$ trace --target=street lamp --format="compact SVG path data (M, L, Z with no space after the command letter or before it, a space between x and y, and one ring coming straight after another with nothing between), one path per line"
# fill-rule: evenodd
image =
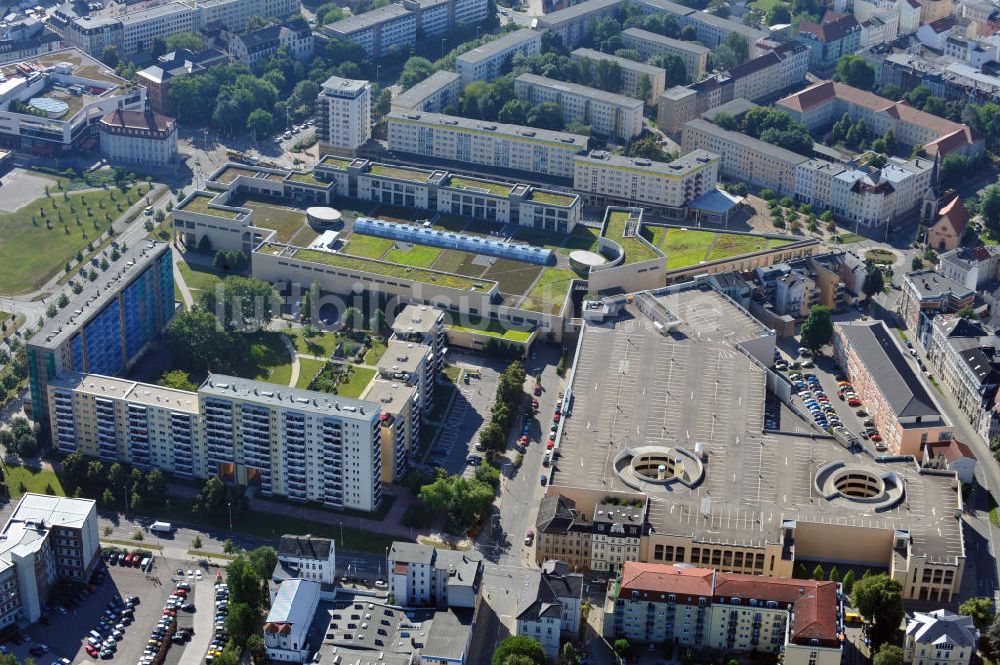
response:
M342 551L344 546L343 529L343 525L342 520L340 523L339 521L340 533L340 544Z
M228 511L229 515L229 530L232 531L232 517L231 506L231 502L227 502Z
M445 53L445 50L446 38L442 38L441 41L441 57L444 57Z

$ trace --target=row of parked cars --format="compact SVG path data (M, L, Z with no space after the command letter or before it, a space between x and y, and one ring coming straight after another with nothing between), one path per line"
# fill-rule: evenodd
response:
M211 665L215 658L221 654L228 640L228 633L225 626L225 621L228 614L229 598L229 591L228 586L225 582L218 580L215 585L215 609L214 636L205 659L206 665Z
M191 585L183 581L178 582L174 590L168 598L165 604L160 618L152 630L143 653L138 660L137 665L151 665L162 651L168 647L170 642L177 644L182 644L191 638L194 632L192 628L177 629L177 614L179 610L194 611L194 605L187 600L191 590Z
M141 602L137 595L124 599L117 596L108 601L106 609L93 630L91 630L87 638L86 651L93 658L112 659L117 651L118 643L123 640L127 629L134 621L134 608Z

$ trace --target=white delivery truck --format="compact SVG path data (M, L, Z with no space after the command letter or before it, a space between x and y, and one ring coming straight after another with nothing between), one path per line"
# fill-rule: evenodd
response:
M170 522L155 521L157 522L152 523L149 528L151 532L164 535L169 535L173 533L174 529Z

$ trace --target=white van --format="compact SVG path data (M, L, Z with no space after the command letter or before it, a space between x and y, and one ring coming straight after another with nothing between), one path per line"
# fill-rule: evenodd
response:
M171 524L172 523L166 522L157 521L152 523L149 528L151 532L155 533L166 534L168 535L173 533L174 529Z

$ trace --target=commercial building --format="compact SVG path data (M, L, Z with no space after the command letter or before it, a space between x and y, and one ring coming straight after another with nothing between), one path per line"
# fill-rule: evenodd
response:
M352 154L371 138L372 108L371 85L368 81L347 79L333 76L325 81L317 98L317 134L319 141L319 151L321 155L328 153Z
M917 109L905 103L894 102L872 93L837 82L823 81L780 100L775 104L812 131L830 125L847 113L854 123L863 120L873 135L885 135L891 130L896 140L910 146L922 145L928 157L943 158L951 153L971 158L983 154L984 140L967 126Z
M775 44L761 55L735 67L684 87L676 86L662 93L659 101L657 122L659 128L673 135L679 134L685 123L733 101L742 99L757 103L770 103L779 93L803 82L809 66L809 50L797 42Z
M575 156L586 150L589 139L585 136L523 126L489 122L433 113L414 113L394 110L387 117L388 149L393 152L400 152L429 158L569 179L573 177Z
M664 69L643 63L594 50L581 48L573 51L570 56L576 60L584 60L594 63L603 61L613 63L618 65L622 74L622 94L641 99L640 92L645 80L648 83L648 92L644 100L648 105L655 105L665 87L666 73Z
M228 55L216 49L206 49L196 53L182 48L157 58L157 63L137 72L138 82L146 88L146 94L150 109L156 113L165 114L169 113L169 88L172 81L181 77L202 73L211 65L228 62Z
M646 563L629 563L624 566L618 579L609 583L605 607L605 636L609 639L624 637L632 642L657 644L672 643L679 646L745 653L753 652L780 653L789 665L839 665L842 657L841 636L843 629L843 598L838 582L771 578L723 572L710 569Z
M434 606L441 608L477 608L482 581L483 564L478 552L439 549L426 545L395 541L388 552L387 563L389 592L398 604L409 607Z
M891 455L907 455L919 458L924 445L951 440L952 428L908 359L883 323L844 323L836 325L833 344L836 356L883 439Z
M77 306L64 308L27 342L29 386L32 418L46 428L50 419L47 384L62 372L83 372L114 376L123 373L133 365L174 314L173 268L169 245L155 241L131 246L97 281L88 283L77 297Z
M938 665L968 665L978 649L980 634L974 625L971 617L959 615L944 608L929 612L915 612L912 618L907 623L904 641L904 662L919 665L926 663L934 663Z
M458 27L474 25L484 20L487 14L487 0L403 0L363 13L354 15L323 27L324 33L331 37L360 43L369 56L375 58L385 57L395 52L406 53L416 45L417 37L439 37Z
M145 166L164 167L172 165L177 157L177 127L174 119L151 111L139 111L117 110L107 114L101 118L99 127L101 152L112 165L133 163Z
M541 33L525 28L507 33L500 37L459 55L455 60L455 70L460 76L463 87L475 80L490 82L508 70L515 55L534 56L541 53Z
M810 48L810 64L817 69L831 69L842 56L856 53L860 47L862 28L857 19L852 14L839 14L828 10L819 23L807 20L800 21L796 40Z
M686 218L691 203L704 194L716 189L720 157L703 150L695 150L669 163L613 155L604 151L593 151L589 154L578 156L575 161L574 188L591 204L599 203L615 205L640 205L658 210L674 218Z
M285 534L280 537L278 551L278 565L284 578L310 580L331 586L336 580L335 544L333 540L307 535L302 536Z
M684 62L688 78L694 81L700 80L706 73L710 49L696 42L678 40L645 30L637 28L627 28L620 33L625 48L636 49L644 62L654 56L671 54L679 56Z
M443 70L438 70L432 75L400 94L393 97L391 104L393 110L439 113L446 107L459 101L463 87L461 77L456 73Z
M595 132L620 139L627 140L639 135L643 128L643 101L573 83L568 83L529 73L518 75L514 82L516 94L529 105L550 102L559 104L565 122L578 121L591 126Z
M145 90L141 87L132 86L109 68L76 49L66 49L47 54L36 59L0 66L0 147L41 155L53 156L90 151L98 146L100 118L118 109L142 111L145 107Z
M310 652L307 641L309 630L319 603L321 586L320 582L304 579L289 579L282 582L279 587L263 626L264 641L267 657L271 660L282 662L302 663L308 659Z
M590 520L599 509L626 513L619 523L636 525L640 532L635 560L648 563L687 564L770 578L790 578L799 561L819 560L884 569L902 584L903 597L949 602L960 585L966 557L960 516L962 500L955 477L922 468L911 458L857 456L834 441L763 430L764 397L776 342L776 334L731 300L708 285L707 280L603 299L601 308L588 309L579 335L553 451L558 463L546 470L546 501L557 495L574 502L540 514L562 523ZM609 379L606 359L624 355L628 356ZM758 593L725 595L756 599ZM909 386L897 376L892 385ZM710 417L724 409L726 418ZM616 414L603 419L592 414ZM628 506L645 505L642 512Z
M542 563L540 570L528 570L524 588L519 591L519 602L516 618L516 635L528 637L539 641L550 659L557 660L560 653L560 643L563 636L572 639L578 637L580 632L582 597L584 584L583 574L571 572L571 567L562 561L550 560Z
M338 665L343 662L360 663L379 662L388 665L407 665L418 662L433 665L467 665L476 613L470 609L424 610L408 608L405 612L397 606L384 604L376 599L356 600L342 609L328 610L329 621L323 634L322 644L316 651L314 663L318 665Z
M4 594L0 606L0 627L37 622L57 581L86 583L100 559L96 501L27 493L20 499L0 534L0 590Z
M377 510L382 494L380 411L378 403L213 374L194 393L91 374L67 374L50 381L47 390L52 419L53 444L63 452L76 451L110 461L123 461L145 468L157 468L172 474L202 479L218 475L244 485L255 485L263 496L281 496L294 501L316 501L332 507L369 511Z
M976 291L932 269L927 269L909 273L905 275L902 287L902 295L898 311L907 332L926 347L926 342L929 331L930 322L935 315L957 312L974 304Z
M229 44L229 49L235 60L253 67L276 54L279 48L285 47L291 56L298 60L306 60L311 57L314 51L314 38L310 26L304 19L298 18L281 23L273 24L233 37Z
M197 31L215 22L225 25L229 31L238 32L246 30L250 17L284 18L299 11L299 0L193 0L189 2L174 2L112 17L78 16L71 11L58 11L52 21L68 43L93 56L99 56L105 46L115 46L123 57L151 51L154 41L180 32Z

